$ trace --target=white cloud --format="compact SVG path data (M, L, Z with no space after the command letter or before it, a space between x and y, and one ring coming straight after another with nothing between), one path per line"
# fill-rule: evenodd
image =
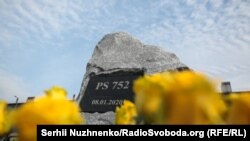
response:
M8 72L2 69L0 69L0 100L4 100L10 102L15 102L16 98L15 97L16 95L19 99L19 102L23 102L26 101L27 97L31 96L25 82L19 77Z
M32 70L31 76L34 76L38 85L44 78L56 78L62 81L70 81L78 82L83 76L73 76L74 80L65 77L60 79L59 76L50 76L56 74L53 70L39 78L38 74L39 70L45 70L41 67L48 65L50 61L58 57L57 52L64 54L60 49L67 48L67 53L71 54L68 58L75 58L70 61L79 62L74 65L75 69L82 69L88 60L92 50L103 35L112 32L121 31L125 31L130 33L146 43L161 46L175 53L181 60L193 69L203 71L212 76L227 80L232 80L235 89L247 88L250 79L248 73L250 71L249 54L250 50L249 46L250 42L250 12L248 12L250 7L250 1L230 0L225 1L219 0L180 0L176 1L172 0L161 0L155 1L147 0L143 1L111 0L85 0L81 1L77 0L28 0L24 1L4 0L0 0L0 18L2 19L0 23L0 66L5 68L5 70L13 70L13 75L5 72L5 75L16 78L15 73L17 73L26 80L33 81L28 74ZM64 65L64 60L58 60L54 65L61 64L61 75L73 70L67 69L63 70ZM84 62L76 61L84 58ZM79 50L84 51L80 56ZM0 91L5 87L0 86Z
M47 0L41 1L39 0L15 1L2 0L0 15L3 20L2 24L0 24L0 31L6 29L7 29L10 37L14 41L10 42L9 40L1 40L0 44L1 43L6 44L11 44L13 47L16 43L19 46L25 46L25 44L47 44L52 45L55 40L59 42L63 42L68 39L64 36L67 34L77 34L77 36L86 39L90 39L98 33L103 32L103 30L109 31L113 29L112 25L108 28L107 28L110 23L115 25L116 22L120 23L122 22L118 20L110 21L109 17L112 17L114 13L109 10L112 8L115 1L111 0L107 1L102 1L98 0L94 1L79 1L59 0L53 1ZM5 37L7 33L0 32L0 36L1 38ZM26 36L25 40L22 39ZM126 20L121 21L123 22Z
M247 60L250 60L249 54L250 50L249 46L250 42L250 18L248 10L250 7L250 1L225 1L226 3L219 1L198 1L192 0L187 2L188 6L182 6L179 2L173 1L162 1L162 2L158 8L159 10L164 9L165 13L162 15L162 19L158 23L148 27L138 36L148 43L160 45L176 53L182 61L194 69L205 72L209 75L215 76L225 80L234 81L233 87L238 90L244 87L250 89L250 85L247 87L250 81L249 70L250 72L250 66ZM171 18L168 17L171 12ZM240 75L242 77L236 77Z

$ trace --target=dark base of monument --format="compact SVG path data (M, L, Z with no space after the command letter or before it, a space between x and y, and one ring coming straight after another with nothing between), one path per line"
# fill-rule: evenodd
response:
M110 74L105 74L95 75L91 76L84 95L81 101L80 100L80 105L83 112L93 113L95 112L102 113L110 111L115 111L116 107L121 105L122 104L124 100L134 101L133 85L135 79L136 79L144 74L144 71L140 70L141 71L134 71L130 72L120 71L114 72Z

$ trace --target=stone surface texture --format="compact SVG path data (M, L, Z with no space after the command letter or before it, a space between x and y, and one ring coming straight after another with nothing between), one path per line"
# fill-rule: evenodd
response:
M107 74L111 74L117 71L123 71L144 70L145 74L150 74L158 72L168 71L173 70L178 70L178 68L187 68L187 66L180 62L179 58L173 53L166 51L160 47L151 45L145 45L139 40L124 32L118 32L105 35L96 46L92 56L87 65L86 72L84 76L82 85L77 100L79 103L84 93L89 80L90 75L96 75L104 73ZM108 112L106 113L83 113L85 117L87 124L114 124L114 112Z

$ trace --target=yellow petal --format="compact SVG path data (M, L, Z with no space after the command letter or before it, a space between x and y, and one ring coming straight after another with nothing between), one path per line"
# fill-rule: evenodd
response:
M80 109L77 103L74 102L67 99L65 90L59 87L53 87L53 88L49 90L46 92L46 96L40 98L33 101L31 101L21 106L16 112L15 122L16 126L19 130L20 137L19 140L22 141L36 141L36 125L41 124L82 124L84 123L84 119L82 117L80 113Z
M123 106L122 104L121 107L117 107L115 113L115 122L116 124L127 125L127 124L130 125L136 124L136 120L135 118L137 117L137 113L135 105L131 102L127 100L124 100Z
M58 86L55 86L50 89L45 91L46 95L49 97L57 99L65 98L67 95L67 94L66 90Z

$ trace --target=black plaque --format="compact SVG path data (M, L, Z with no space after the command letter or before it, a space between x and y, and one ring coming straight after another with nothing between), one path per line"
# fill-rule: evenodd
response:
M143 75L143 72L136 72L138 73L132 72L134 73L116 74L112 74L100 75L92 76L90 79L83 97L80 102L80 105L83 112L98 112L100 113L110 111L115 111L116 107L121 105L125 99L127 100L134 101L133 84L134 80Z

